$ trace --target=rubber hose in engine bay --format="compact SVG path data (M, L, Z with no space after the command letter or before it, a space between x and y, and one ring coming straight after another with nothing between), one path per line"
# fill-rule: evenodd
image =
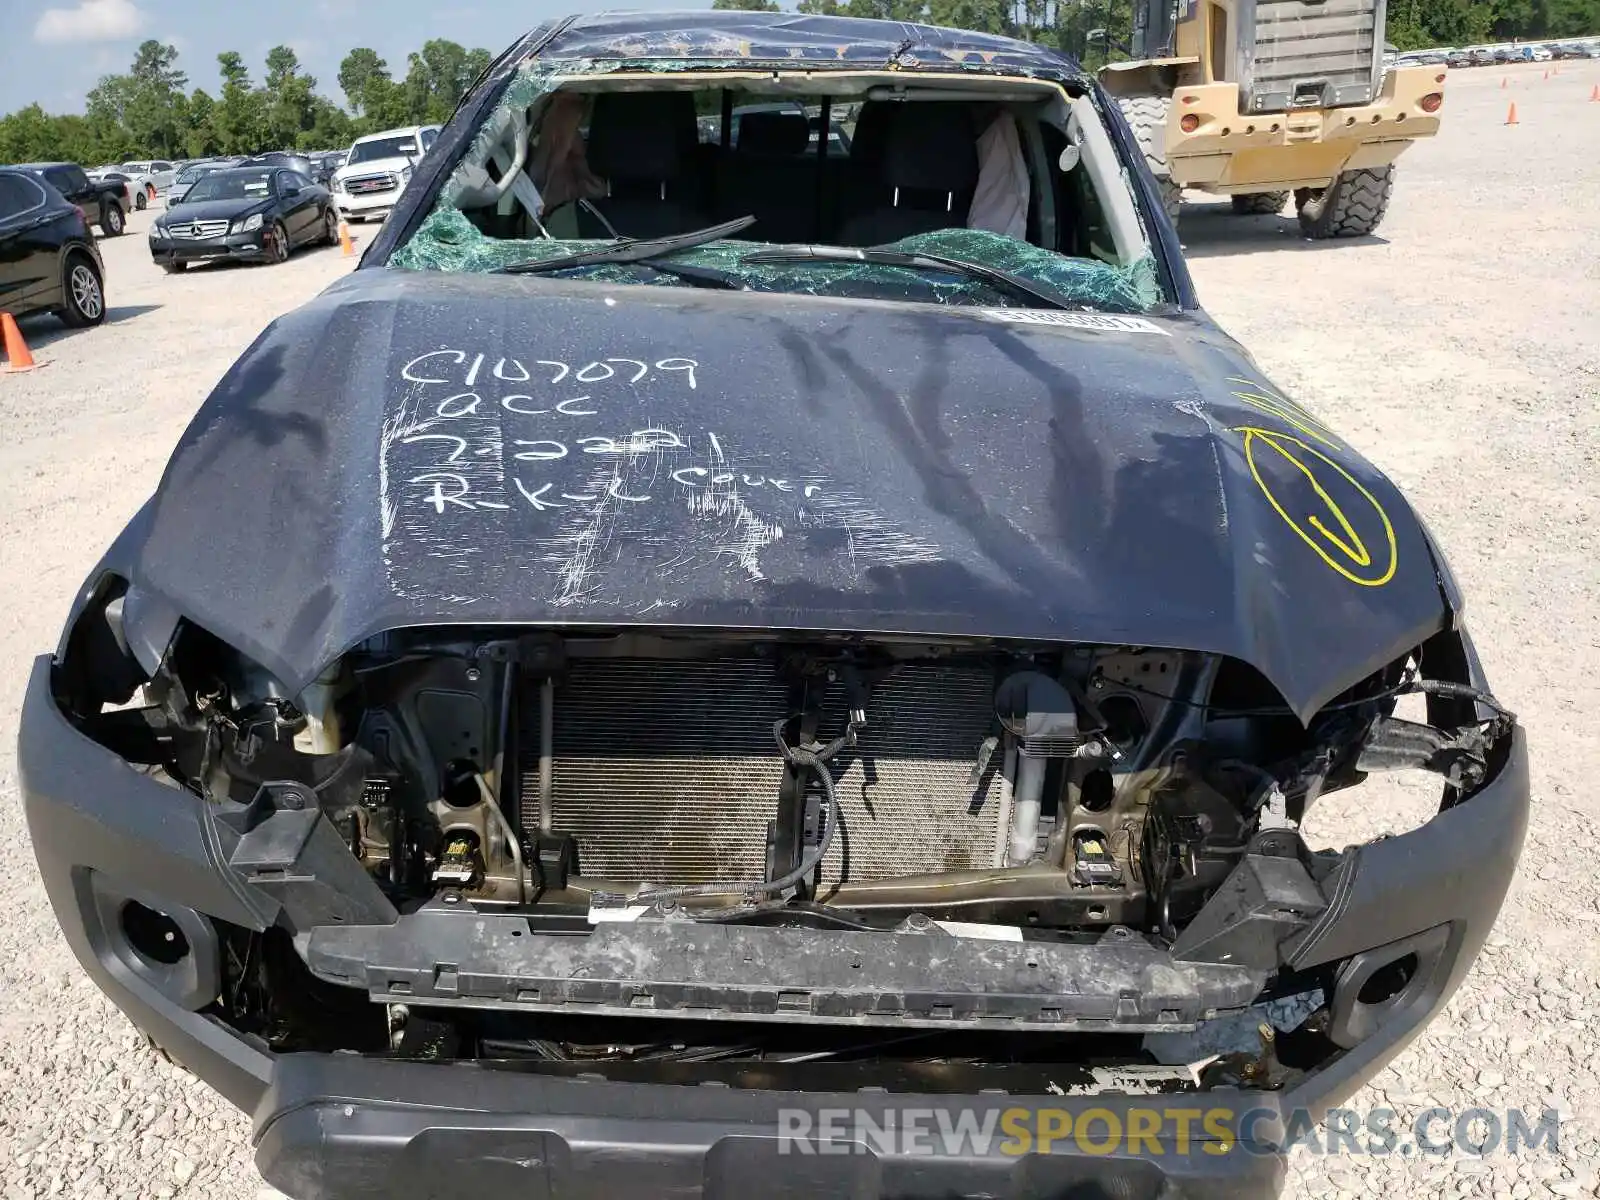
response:
M820 837L798 866L776 879L764 881L715 881L698 884L659 888L643 885L634 895L635 902L653 902L732 893L770 895L784 891L805 879L819 867L831 846L843 818L835 784L826 762L841 750L856 745L858 731L865 723L860 709L853 709L845 731L838 739L816 749L791 746L784 740L784 729L791 718L780 719L773 727L775 739L785 761L800 770L808 770L817 778L823 794L825 819Z

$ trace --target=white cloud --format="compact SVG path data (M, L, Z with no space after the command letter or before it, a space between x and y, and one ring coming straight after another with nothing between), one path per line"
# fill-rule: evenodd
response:
M82 0L76 7L47 9L41 14L34 28L35 39L40 42L108 41L128 38L138 34L145 22L145 14L130 0Z

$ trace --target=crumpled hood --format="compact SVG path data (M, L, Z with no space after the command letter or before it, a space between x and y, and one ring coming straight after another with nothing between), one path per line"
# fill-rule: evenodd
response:
M221 381L180 441L150 508L130 569L136 586L151 589L298 690L339 653L374 633L407 625L467 622L901 632L1177 647L1228 655L1256 666L1302 716L1437 629L1447 617L1430 549L1406 502L1340 436L1273 390L1230 341L1204 321L879 303L518 278L362 269L268 328Z

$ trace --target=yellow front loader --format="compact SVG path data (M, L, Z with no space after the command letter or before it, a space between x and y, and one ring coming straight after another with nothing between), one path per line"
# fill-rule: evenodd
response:
M1235 212L1280 213L1292 192L1302 232L1310 238L1352 237L1373 233L1385 215L1394 182L1394 160L1412 141L1438 132L1445 67L1384 68L1385 0L1134 0L1133 61L1112 64L1100 71L1101 82L1120 104L1176 221L1184 188L1231 196Z

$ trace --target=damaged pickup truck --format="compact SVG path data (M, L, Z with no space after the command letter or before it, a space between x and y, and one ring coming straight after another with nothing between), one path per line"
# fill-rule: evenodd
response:
M1278 390L1198 306L1171 228L1118 108L1076 64L1038 46L930 27L817 17L707 12L572 18L534 31L493 63L445 129L357 270L264 332L204 402L151 497L85 584L58 648L33 668L19 743L27 819L48 895L81 964L151 1040L255 1117L259 1169L289 1196L1248 1196L1275 1192L1289 1118L1344 1099L1411 1040L1466 974L1502 904L1530 803L1524 735L1484 682L1441 551L1395 487L1324 422ZM788 1144L788 1114L847 1108L890 1127L907 1106L963 1121L1006 1110L1119 1120L1141 1106L1224 1114L1194 1142L1038 1140L1025 1158L874 1139ZM1300 825L1312 804L1382 804L1373 771L1431 772L1443 799L1423 826L1341 852L1308 850Z

